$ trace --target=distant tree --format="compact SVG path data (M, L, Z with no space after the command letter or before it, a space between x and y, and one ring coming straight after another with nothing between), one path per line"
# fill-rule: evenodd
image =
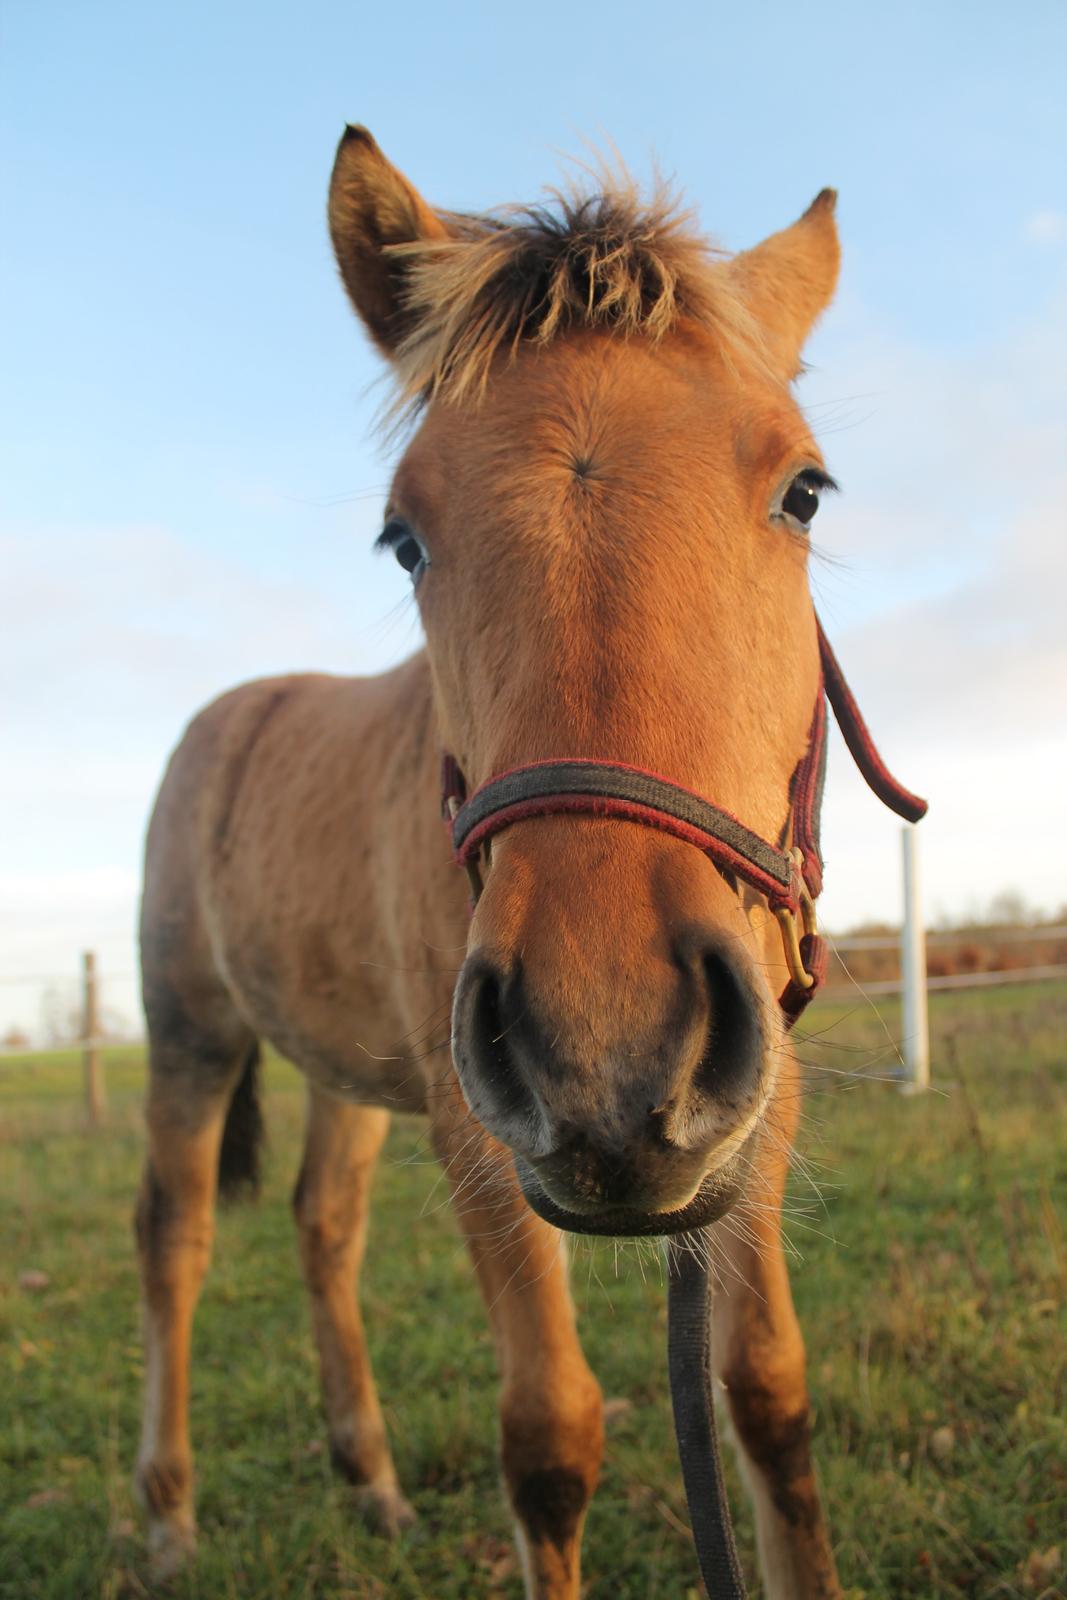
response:
M992 926L1029 926L1035 921L1035 913L1028 905L1023 895L1016 890L1004 889L990 900L986 921Z
M99 1022L99 1037L104 1041L119 1043L129 1041L134 1034L128 1019L119 1011L111 1007L105 1007L101 1012Z
M0 1039L0 1048L12 1051L22 1051L28 1049L31 1043L28 1033L13 1024Z
M70 986L62 984L49 984L41 996L40 1008L43 1034L48 1047L57 1048L77 1042L82 1037L82 1018L80 1006L72 1002Z

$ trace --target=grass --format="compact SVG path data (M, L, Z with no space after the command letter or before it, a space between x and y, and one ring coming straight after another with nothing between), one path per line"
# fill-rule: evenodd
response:
M895 1006L816 1007L801 1047L812 1080L794 1185L793 1282L809 1350L819 1465L843 1582L850 1600L1062 1595L1063 1571L1051 1553L1067 1528L1067 1343L1061 1309L1067 1278L1063 1207L1067 1184L1067 986L1043 985L932 998L934 1094L910 1100L878 1077L894 1065ZM179 1600L470 1600L521 1593L496 1466L494 1357L465 1256L416 1121L397 1120L378 1175L364 1300L373 1357L403 1485L421 1514L419 1528L390 1547L361 1530L325 1457L315 1367L288 1206L303 1121L299 1078L285 1063L269 1064L270 1163L259 1204L225 1211L196 1329L192 1406L202 1544L197 1567L174 1590ZM115 1600L147 1593L140 1524L130 1492L141 1366L130 1216L140 1161L141 1053L133 1048L108 1054L109 1126L95 1137L82 1130L77 1057L0 1058L0 1596L8 1600ZM587 1529L585 1569L590 1600L684 1600L698 1592L666 1394L664 1289L659 1271L631 1247L577 1243L573 1272L586 1349L608 1395L625 1397ZM734 1474L739 1536L754 1589L751 1522ZM18 1287L29 1268L49 1275L37 1293Z

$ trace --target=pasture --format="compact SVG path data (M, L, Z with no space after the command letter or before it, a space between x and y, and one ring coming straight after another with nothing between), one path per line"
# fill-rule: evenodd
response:
M892 1071L895 1004L815 1005L800 1044L811 1086L786 1230L794 1248L793 1285L808 1343L818 1462L843 1584L851 1600L1062 1595L1067 1523L1067 1339L1065 1333L1067 1155L1067 985L1045 984L931 998L934 1094L912 1101L879 1077ZM496 1465L494 1356L463 1248L418 1122L397 1119L378 1174L363 1295L372 1353L402 1483L421 1516L418 1528L390 1547L359 1528L326 1459L314 1359L288 1204L303 1123L300 1079L284 1062L269 1063L266 1103L270 1148L261 1200L224 1211L196 1329L192 1403L202 1547L196 1568L173 1589L179 1600L463 1600L521 1593ZM140 1162L141 1052L130 1048L106 1054L110 1123L96 1138L82 1132L78 1057L0 1058L0 1595L13 1600L114 1600L147 1594L139 1519L130 1491L141 1373L131 1215ZM588 1600L681 1600L698 1592L666 1392L664 1284L654 1249L576 1242L571 1259L585 1347L613 1408L605 1469L584 1539ZM750 1523L735 1474L731 1485L750 1582L756 1583ZM20 1273L46 1273L45 1287L20 1288Z

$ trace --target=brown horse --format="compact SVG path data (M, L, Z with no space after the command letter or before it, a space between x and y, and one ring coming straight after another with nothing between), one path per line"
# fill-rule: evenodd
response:
M533 210L470 218L431 210L359 127L345 132L333 172L328 213L339 269L357 312L398 378L398 408L415 421L392 485L381 543L412 576L428 648L377 680L286 677L239 687L196 717L169 765L149 830L142 921L143 984L150 1043L147 1159L137 1218L145 1298L146 1396L137 1476L159 1569L174 1570L195 1544L186 1380L193 1311L210 1250L215 1191L253 1175L257 1041L267 1039L307 1074L308 1138L294 1203L335 1461L385 1530L408 1521L373 1384L356 1294L372 1171L392 1109L426 1114L492 1321L502 1380L502 1459L530 1596L558 1600L579 1595L579 1539L602 1456L601 1395L578 1344L560 1234L527 1206L513 1158L556 1212L603 1233L640 1217L655 1232L745 1203L748 1226L716 1241L723 1268L714 1307L716 1360L755 1505L767 1593L810 1600L840 1593L812 1471L804 1356L779 1239L779 1211L797 1110L798 1075L776 999L787 979L779 933L763 897L670 834L596 815L538 817L498 833L474 917L440 817L440 752L452 751L472 783L536 760L582 757L635 764L713 798L765 838L787 842L791 777L805 751L820 673L808 571L808 523L829 480L790 390L807 332L832 295L839 261L831 192L825 190L796 224L731 260L714 255L661 193L644 205L625 179ZM452 1011L452 1052L426 1048Z

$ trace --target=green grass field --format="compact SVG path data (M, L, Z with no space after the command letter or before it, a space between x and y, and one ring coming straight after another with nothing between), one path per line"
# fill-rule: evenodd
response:
M911 1100L882 1080L894 1067L895 1006L815 1007L801 1049L812 1081L793 1192L794 1289L808 1341L818 1460L844 1587L851 1598L1062 1596L1067 1542L1067 1343L1062 1308L1067 1280L1064 1203L1067 1192L1067 986L1047 985L935 996L931 1006L935 1094ZM303 1099L297 1074L272 1062L267 1107L271 1154L261 1201L224 1212L197 1326L192 1400L202 1547L196 1568L175 1587L178 1600L472 1600L521 1594L495 1458L495 1374L484 1314L418 1122L397 1121L379 1171L363 1298L375 1365L402 1482L420 1513L420 1527L391 1547L361 1529L328 1465L288 1200L298 1161ZM0 1595L18 1600L77 1600L147 1594L140 1524L130 1491L141 1369L131 1214L140 1161L141 1052L123 1049L106 1057L110 1122L97 1137L82 1130L76 1056L0 1060ZM699 1593L666 1399L664 1284L650 1249L576 1243L573 1275L586 1349L609 1397L623 1397L586 1535L585 1568L589 1600L684 1600ZM755 1589L750 1520L734 1475L740 1539ZM21 1289L18 1275L33 1268L49 1276L44 1289Z

